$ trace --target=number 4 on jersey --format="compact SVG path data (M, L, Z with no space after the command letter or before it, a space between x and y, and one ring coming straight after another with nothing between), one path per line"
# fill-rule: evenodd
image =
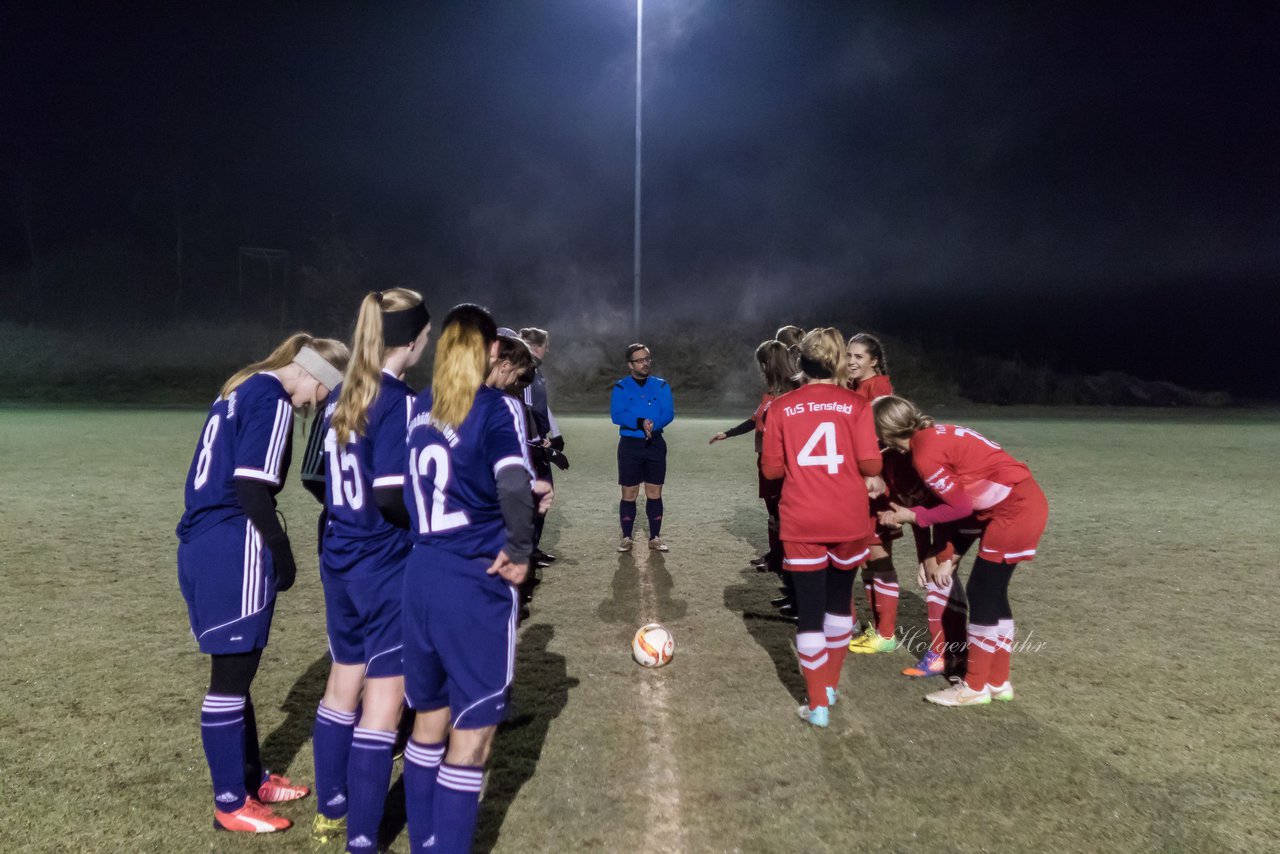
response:
M837 474L840 466L844 461L845 457L837 452L835 437L835 422L822 422L809 438L796 458L797 464L801 466L825 466L828 474ZM820 441L822 445L822 451L820 455L812 453Z

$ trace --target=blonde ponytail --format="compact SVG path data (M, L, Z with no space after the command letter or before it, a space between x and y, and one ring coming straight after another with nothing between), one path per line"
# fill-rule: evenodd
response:
M437 425L457 429L469 414L478 390L486 382L489 366L489 345L498 338L496 324L486 310L473 304L464 304L454 307L445 318L436 350L432 387L432 419Z

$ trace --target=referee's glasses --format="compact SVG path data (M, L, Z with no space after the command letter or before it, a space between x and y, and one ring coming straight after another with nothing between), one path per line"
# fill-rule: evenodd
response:
M633 359L628 363L633 364L652 364L654 358L650 357L645 357L643 358Z

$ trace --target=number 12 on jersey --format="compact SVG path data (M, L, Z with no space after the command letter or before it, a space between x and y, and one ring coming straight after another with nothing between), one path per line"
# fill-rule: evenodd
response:
M412 448L410 456L410 476L412 480L417 514L418 530L420 534L440 533L468 525L469 519L464 511L445 511L445 491L450 477L450 461L446 451L441 445L428 445L420 451ZM434 469L430 481L432 496L430 513L428 518L427 501L423 487L423 481L429 479L428 471Z
M801 466L825 466L828 474L837 474L840 466L844 461L845 457L837 452L834 422L822 422L810 436L796 458L797 464ZM820 454L814 452L820 442L822 446Z

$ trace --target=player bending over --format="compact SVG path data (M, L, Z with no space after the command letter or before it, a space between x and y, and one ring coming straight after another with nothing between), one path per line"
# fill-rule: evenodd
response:
M943 504L933 508L895 504L879 518L886 524L927 526L959 521L974 513L982 528L979 550L965 590L969 604L966 675L963 681L925 697L929 702L947 706L988 705L992 699L1013 700L1014 692L1009 676L1014 626L1007 590L1016 564L1033 559L1047 522L1048 502L1026 465L1014 459L997 444L966 427L938 424L906 399L892 396L879 399L873 406L878 434L886 446L911 453L914 469Z
M186 482L185 511L177 529L179 544L177 558L180 587L187 604L191 629L201 652L211 656L211 676L201 713L202 740L213 784L215 829L247 832L274 832L292 825L265 805L305 797L309 789L262 769L251 686L267 641L277 593L290 589L297 575L289 539L277 518L275 497L283 486L290 462L294 408L317 407L340 381L349 356L343 343L298 333L285 340L268 357L237 372L224 384L203 426Z

